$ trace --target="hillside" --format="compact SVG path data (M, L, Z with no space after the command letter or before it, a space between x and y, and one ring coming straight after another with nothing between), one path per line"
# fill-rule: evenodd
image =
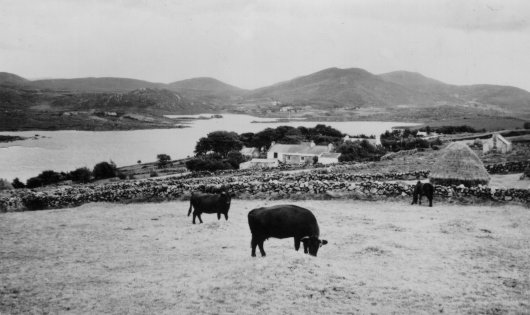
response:
M530 92L514 87L491 85L481 85L459 86L447 84L424 76L418 73L400 71L377 75L368 72L362 69L354 68L348 69L330 68L318 72L255 90L250 92L249 97L254 99L265 98L278 100L284 103L292 103L296 105L310 105L320 108L347 107L355 106L364 107L394 108L399 105L419 107L460 106L479 110L520 111L528 110L530 106Z
M155 83L135 79L121 78L104 77L102 78L85 78L63 79L55 79L37 80L28 82L28 86L38 89L62 90L80 92L122 92L145 88L161 88L165 87L165 84Z
M17 75L10 73L4 72L0 72L0 85L13 86L18 86L27 84L29 81Z
M220 107L228 106L240 100L242 95L246 94L246 90L230 85L213 78L203 77L201 78L194 78L175 82L168 84L167 88L177 92L190 99L203 104L209 104Z

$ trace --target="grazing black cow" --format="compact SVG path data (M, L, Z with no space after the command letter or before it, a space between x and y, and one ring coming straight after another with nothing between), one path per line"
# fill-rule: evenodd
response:
M319 227L315 217L311 211L294 205L278 205L276 206L259 208L251 210L248 214L248 221L252 236L251 245L252 251L250 256L255 257L256 246L258 246L262 256L266 255L263 246L264 241L270 237L283 239L284 238L294 237L295 249L298 251L300 247L300 242L303 242L304 252L317 257L318 250L321 246L327 244L327 240L319 240Z
M231 196L228 192L223 192L219 194L214 194L194 192L191 197L190 201L190 205L188 213L189 217L193 208L194 209L193 214L193 224L195 224L195 220L196 216L202 224L201 213L217 213L218 220L220 220L222 214L224 214L226 220L228 220L228 212L230 207L231 201Z
M433 185L429 183L421 183L419 180L414 188L413 195L413 200L411 204L415 204L419 202L420 206L421 204L421 200L423 196L427 197L429 201L429 206L432 207L432 204L434 189Z

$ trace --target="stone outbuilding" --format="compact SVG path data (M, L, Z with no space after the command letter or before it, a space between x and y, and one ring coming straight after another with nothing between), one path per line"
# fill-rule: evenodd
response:
M491 139L485 140L482 144L483 149L483 153L488 153L486 152L494 151L505 154L511 151L513 147L511 142L498 133L494 133Z

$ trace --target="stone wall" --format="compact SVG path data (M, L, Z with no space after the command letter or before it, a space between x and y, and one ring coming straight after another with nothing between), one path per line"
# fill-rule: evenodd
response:
M327 172L282 174L276 172L234 176L214 176L198 178L178 177L124 181L98 185L85 185L61 187L44 191L36 191L23 189L10 191L10 195L0 198L0 212L48 209L71 207L91 202L142 202L186 199L194 191L213 191L225 188L234 193L236 198L247 199L314 199L341 198L375 200L398 199L410 199L414 186L398 181L405 179L425 178L428 172L401 173L368 175ZM468 188L461 186L435 186L435 202L462 200L477 202L488 201L506 202L511 201L530 203L530 190L494 190L483 186ZM398 180L395 182L381 182L384 180Z
M485 165L486 170L491 174L504 174L517 173L521 173L526 169L524 168L530 167L530 160L526 161L512 162L501 163L495 164Z

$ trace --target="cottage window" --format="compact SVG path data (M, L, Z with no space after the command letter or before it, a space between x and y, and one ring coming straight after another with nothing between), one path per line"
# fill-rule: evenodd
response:
M278 158L278 153L276 152L274 152L274 158Z
M303 156L302 156L301 159L303 162L305 157Z

